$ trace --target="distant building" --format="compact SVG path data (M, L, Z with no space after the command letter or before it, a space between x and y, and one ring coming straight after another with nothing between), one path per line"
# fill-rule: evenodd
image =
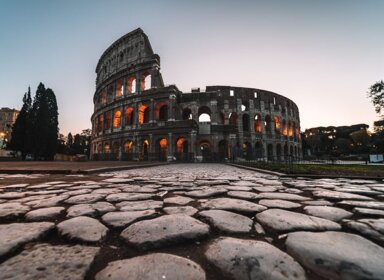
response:
M4 141L5 141L9 142L11 138L12 127L15 122L20 111L15 109L11 109L7 107L4 107L0 109L0 147L2 146Z

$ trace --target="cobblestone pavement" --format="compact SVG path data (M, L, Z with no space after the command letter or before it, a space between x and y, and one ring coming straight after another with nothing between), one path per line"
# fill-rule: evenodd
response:
M5 184L13 175L0 174L0 279L235 279L384 279L384 182L352 179L326 179L282 178L219 164L176 164L164 166L101 174L90 181L80 177L54 181L50 175L43 176L39 183L31 183L25 174L25 183Z

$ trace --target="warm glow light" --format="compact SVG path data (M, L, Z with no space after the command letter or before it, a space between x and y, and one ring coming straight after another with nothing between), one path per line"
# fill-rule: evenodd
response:
M148 121L145 118L145 112L148 108L148 105L142 105L139 110L138 119L138 121L140 125L146 122Z
M161 149L166 149L167 147L167 140L164 138L160 140L159 144Z
M124 145L124 151L127 153L132 152L133 148L133 142L131 141L127 141Z
M178 139L176 144L177 148L177 152L179 153L183 152L183 145L186 140L186 139L182 137L183 138L180 138Z
M115 128L119 128L121 124L121 113L120 111L116 111L114 115L113 126Z
M275 116L275 126L276 132L280 132L280 121L278 116Z

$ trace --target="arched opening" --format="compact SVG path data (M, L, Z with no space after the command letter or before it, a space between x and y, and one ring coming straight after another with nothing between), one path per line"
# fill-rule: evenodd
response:
M110 153L110 147L109 143L105 143L104 146L104 153L107 153L105 154Z
M116 83L115 96L117 98L122 96L124 91L124 88L123 79L119 79Z
M271 133L271 117L268 115L266 115L265 120L265 128L267 133Z
M109 85L108 87L107 94L107 103L109 103L113 101L114 92L114 88L113 85Z
M185 137L180 137L176 142L176 157L178 160L182 160L184 161L188 160L188 155L189 151L188 142Z
M289 120L288 125L288 135L289 137L293 137L293 131L292 124Z
M210 109L206 106L203 106L198 109L199 122L211 122L211 113Z
M210 141L204 141L200 142L199 147L201 154L203 163L204 162L212 161L211 160L211 146L209 142Z
M157 141L157 143L156 152L158 153L158 157L160 161L166 161L167 159L168 153L167 151L168 147L168 143L166 138L162 138Z
M242 147L243 151L243 157L244 159L251 160L252 158L252 147L250 143L248 142L244 142Z
M286 124L286 120L283 120L282 128L283 136L287 136L288 134L287 125Z
M296 145L294 148L294 155L296 159L298 156L298 151Z
M286 161L288 158L288 147L287 143L285 143L284 148L284 157Z
M276 152L277 160L280 161L281 161L282 151L281 146L282 145L278 144L276 146Z
M280 129L281 125L280 124L280 120L278 116L276 116L274 117L275 125L275 132L278 134L280 134Z
M166 103L164 102L160 102L156 104L155 109L155 116L156 120L161 121L167 121L168 119L168 107Z
M126 107L125 116L125 125L128 126L126 125L132 126L134 123L134 108L132 107L128 107L127 109Z
M293 146L290 146L290 156L293 157L294 155L294 153Z
M100 153L98 154L102 153L102 145L100 142L97 146L97 153Z
M249 103L246 101L244 101L241 106L241 110L242 112L250 110L249 109Z
M272 144L268 144L267 147L267 156L269 161L273 161L273 146Z
M109 113L108 111L105 115L105 120L104 124L105 124L104 128L105 130L109 130L111 127L112 116L111 116L112 114L111 110Z
M228 144L227 140L221 140L218 145L219 155L219 160L222 161L223 161L229 158L228 148Z
M193 118L191 109L187 108L184 108L182 114L182 119L185 120L192 120Z
M256 159L264 157L263 156L263 147L261 142L256 142L255 145L255 155Z
M219 114L219 122L220 120L219 124L224 124L225 122L225 118L223 113L221 111Z
M149 144L149 140L146 139L142 141L141 154L141 158L144 160L148 160Z
M237 113L233 112L229 114L229 124L234 126L237 127L238 123L238 117Z
M243 114L242 118L243 124L243 130L244 132L248 132L250 131L249 126L249 115L247 114Z
M121 113L120 111L116 111L114 115L113 123L113 127L116 128L120 128L121 124Z
M144 73L141 77L141 91L147 90L151 88L151 75L148 73Z
M119 153L120 146L119 142L114 142L112 146L112 153L116 155Z
M98 126L98 131L102 131L104 128L104 115L100 115L99 117Z
M102 105L106 105L107 101L107 91L105 90L104 89L101 93L100 98L101 96L100 100L101 98L101 103Z
M296 141L296 123L294 122L292 122L292 132L294 140Z
M261 116L258 114L256 114L254 119L255 131L257 133L261 133L262 131L262 123Z
M149 122L149 106L147 105L141 105L139 109L138 118L138 123L141 125Z
M127 88L127 92L130 93L135 93L136 91L136 78L133 76L132 76L128 78Z
M124 152L127 153L132 153L133 151L133 141L129 140L127 140L124 144Z

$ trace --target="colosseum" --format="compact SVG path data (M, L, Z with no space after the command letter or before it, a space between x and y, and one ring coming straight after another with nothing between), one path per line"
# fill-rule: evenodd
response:
M301 157L300 123L298 106L291 100L274 92L253 88L222 86L207 86L205 90L196 88L187 93L182 92L174 85L165 85L160 71L160 56L154 53L146 34L139 28L123 36L106 49L99 60L96 69L96 90L94 96L94 112L91 118L92 128L91 158L95 160L138 160L217 161L233 159L260 160L285 160Z

